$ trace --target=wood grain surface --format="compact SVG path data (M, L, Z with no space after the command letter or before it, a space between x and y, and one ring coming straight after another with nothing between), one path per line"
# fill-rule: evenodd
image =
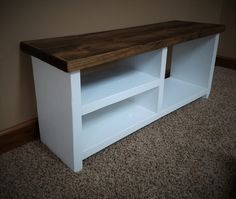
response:
M20 42L21 49L29 54L38 58L66 72L70 72L96 66L104 63L109 62L134 55L168 46L171 46L186 41L222 32L225 30L225 26L218 24L209 24L192 22L178 21L170 21L161 23L115 30L81 35L44 39Z

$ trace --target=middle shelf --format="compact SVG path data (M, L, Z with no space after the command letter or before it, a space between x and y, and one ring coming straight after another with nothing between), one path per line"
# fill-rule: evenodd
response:
M107 106L139 94L146 91L159 86L160 82L160 79L147 73L143 72L131 67L120 69L122 68L112 68L112 70L108 70L96 71L90 74L82 76L81 87L82 109L82 115L84 115L92 112Z

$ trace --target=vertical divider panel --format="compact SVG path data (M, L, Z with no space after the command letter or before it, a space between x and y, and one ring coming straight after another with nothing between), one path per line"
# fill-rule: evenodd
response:
M36 58L32 57L33 70L36 95L38 116L41 141L45 144L69 167L74 171L78 171L82 169L82 163L79 134L82 132L81 115L81 102L80 71L74 74L66 73Z
M166 68L167 56L167 47L166 47L162 49L161 56L160 74L160 84L159 88L158 103L158 110L160 110L162 106L163 100L164 90L164 86L165 72Z
M219 40L219 34L216 34L213 38L213 43L214 41L213 47L211 59L210 68L210 72L208 81L208 85L207 89L208 89L207 93L205 97L208 98L210 94L211 88L213 77L213 76L215 65L216 58L218 46Z
M83 152L81 140L82 134L82 112L81 93L81 73L82 72L78 71L74 73L73 72L70 76L71 84L71 108L72 114L73 142L73 165L74 163L73 170L75 171L79 171L81 170L83 165L82 158L82 152Z

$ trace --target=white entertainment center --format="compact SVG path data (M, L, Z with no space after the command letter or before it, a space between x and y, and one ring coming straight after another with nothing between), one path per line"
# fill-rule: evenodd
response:
M31 53L36 94L40 135L41 140L68 166L74 171L81 171L83 160L103 149L106 147L171 112L201 97L208 97L210 92L219 37L219 32L189 39L185 41L173 44L170 76L165 79L166 64L167 60L168 46L149 50L129 56L120 57L110 61L98 64L99 67L90 67L66 72L54 66L50 60L45 59L39 55ZM29 52L26 48L22 44L22 49Z

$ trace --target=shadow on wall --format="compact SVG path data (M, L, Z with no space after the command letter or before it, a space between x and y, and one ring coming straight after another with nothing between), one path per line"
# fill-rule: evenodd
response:
M31 119L32 117L36 117L37 113L36 102L36 98L34 85L33 72L31 60L31 57L23 52L19 49L19 85L21 86L19 96L19 103L18 101L19 112L24 114L24 112L26 116L32 116L27 119ZM24 104L24 106L21 105ZM32 112L33 109L33 114Z

